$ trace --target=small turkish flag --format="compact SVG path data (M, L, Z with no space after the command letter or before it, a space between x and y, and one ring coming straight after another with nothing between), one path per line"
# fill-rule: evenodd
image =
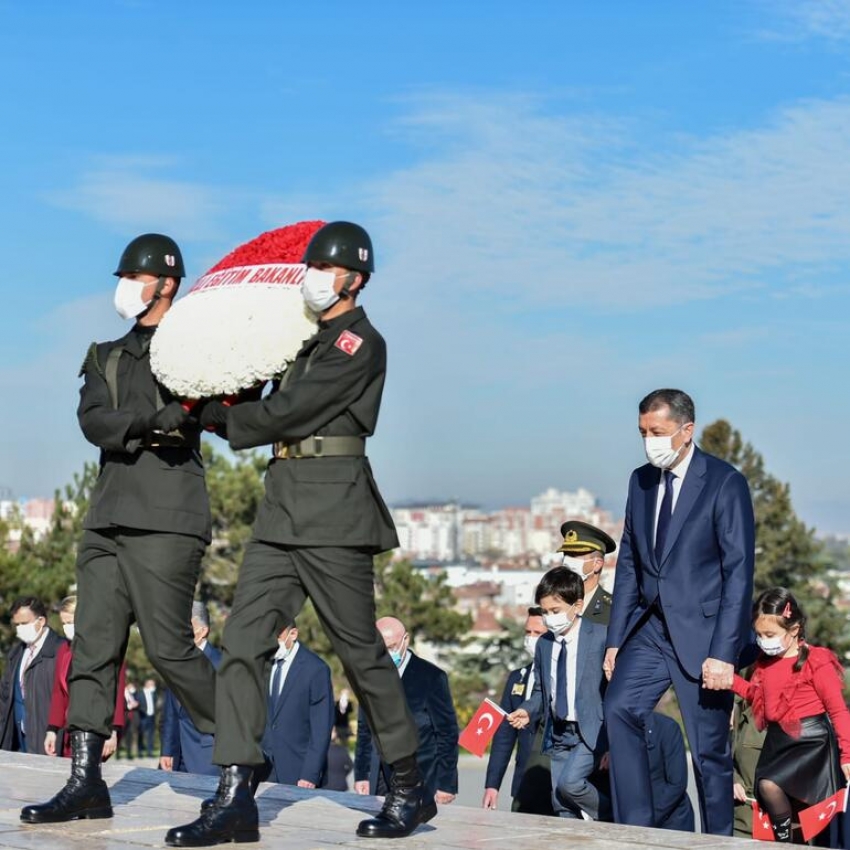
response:
M459 744L478 757L482 757L490 741L507 713L500 706L489 699L485 698L459 737Z
M765 841L775 841L775 835L769 815L761 809L757 801L753 799L752 804L753 817L752 820L752 838Z
M800 824L802 828L803 840L808 841L825 829L836 815L846 810L847 798L847 789L846 787L826 799L807 808L800 810L799 815Z

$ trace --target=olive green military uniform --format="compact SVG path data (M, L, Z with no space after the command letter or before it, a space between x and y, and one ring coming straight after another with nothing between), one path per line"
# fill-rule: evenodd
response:
M230 407L225 430L233 449L278 444L265 478L265 493L242 564L232 610L225 627L222 659L218 673L214 762L223 765L255 765L264 762L260 742L266 720L268 661L276 649L279 630L294 620L307 596L311 599L369 722L383 761L391 763L415 754L418 744L416 727L407 707L397 671L375 626L373 555L399 545L391 517L379 493L363 446L376 427L386 370L386 344L359 307L320 324L317 333L301 348L278 390L263 399Z
M86 439L100 448L100 472L92 494L77 561L77 602L73 662L69 679L69 728L110 735L118 671L124 657L131 624L136 621L149 660L191 715L200 731L212 732L214 716L214 670L206 657L195 647L190 626L191 608L203 552L210 539L210 516L197 428L182 435L149 434L136 440L127 436L137 419L151 416L171 398L151 373L148 351L154 328L137 325L121 339L91 346L81 371L84 378L78 410L78 420Z
M755 771L763 746L766 730L757 730L750 706L743 700L736 698L731 737L731 744L733 764L733 782L741 784L749 798L754 798ZM753 814L751 804L735 801L733 834L740 837L752 838Z
M584 606L581 613L582 619L589 620L607 627L610 621L610 615L612 603L612 599L611 594L606 591L599 585L589 600L585 598Z

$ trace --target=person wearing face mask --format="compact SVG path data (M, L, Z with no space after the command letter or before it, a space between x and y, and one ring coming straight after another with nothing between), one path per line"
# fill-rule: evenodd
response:
M72 657L73 641L75 630L74 622L76 606L76 596L68 596L60 602L59 615L67 642L60 644L57 652L53 691L48 719L48 728L44 744L46 754L51 756L60 755L67 757L71 756L70 740L67 734L67 714L69 701L68 678ZM125 726L125 709L124 696L126 664L122 663L119 674L114 713L112 721L112 733L104 745L102 757L104 761L116 752L119 737Z
M213 732L214 671L208 659L194 646L189 623L192 600L204 552L211 535L211 520L200 448L200 426L155 378L151 370L149 346L159 324L170 309L185 271L180 249L171 237L149 232L130 241L119 259L114 304L121 317L133 325L119 340L91 344L80 372L83 381L77 413L83 435L100 450L99 474L92 493L76 561L77 602L73 662L69 677L68 727L72 753L71 777L55 797L44 804L25 806L20 819L30 823L55 822L84 817L112 817L110 796L99 770L104 746L111 736L117 681L132 623L137 623L147 657L166 684L176 693L201 731Z
M801 809L821 802L835 794L850 781L850 713L843 698L844 670L832 650L807 643L806 616L795 597L785 588L777 587L762 592L752 606L752 622L761 655L756 659L750 681L736 675L732 687L735 693L750 703L757 728L767 730L755 771L755 795L770 817L775 841L790 843L792 839L792 815Z
M624 824L655 827L656 816L651 794L634 794L634 788L651 788L645 733L646 718L672 683L682 713L698 787L703 832L731 836L733 828L732 764L728 736L732 698L728 691L736 664L750 634L747 608L752 595L755 552L755 533L752 500L745 477L731 465L700 450L693 443L695 412L692 398L678 389L660 389L649 394L639 403L638 424L649 463L635 470L629 484L624 530L619 549L604 668L611 681L604 704L611 749L610 767L615 819Z
M564 541L557 551L563 554L563 565L577 573L583 580L585 593L581 618L607 626L610 619L612 596L600 585L600 576L605 564L605 556L614 552L617 548L614 540L604 531L586 522L574 520L562 524L560 531Z
M377 621L376 625L401 680L406 702L415 721L419 742L416 757L422 772L425 789L440 805L450 804L455 798L458 788L458 745L459 729L446 673L435 665L421 658L409 649L410 636L403 623L395 617L383 617ZM360 794L386 794L392 780L391 771L376 749L366 713L361 710L358 717L355 757L355 791Z
M493 738L487 767L482 808L497 810L499 790L515 746L516 752L511 790L512 798L511 811L550 816L554 814L551 803L551 779L549 757L542 754L543 723L539 722L519 731L507 723L500 724ZM528 608L525 624L524 647L530 663L509 673L500 703L506 714L516 710L532 693L534 682L533 662L537 643L540 637L548 633L541 608L535 606Z
M9 651L0 685L0 749L45 755L45 741L57 659L60 647L67 642L47 625L47 608L38 597L23 597L14 601L11 610L11 622L15 629L17 640Z
M605 649L605 627L581 618L584 595L583 581L574 571L564 566L551 569L542 578L535 591L535 600L542 610L548 633L538 640L534 660L534 683L532 692L519 708L505 717L515 729L525 729L533 718L545 717L543 751L551 760L551 798L554 812L562 818L607 819L608 800L590 780L606 753L607 742L603 725L602 703L606 684L602 671L602 660Z
M262 745L268 768L261 779L306 788L318 788L325 777L328 750L334 718L334 702L330 668L322 659L299 641L297 626L293 623L283 628L278 636L278 648L272 659L269 678L267 719Z
M306 598L310 597L386 761L393 766L389 791L379 815L360 822L356 832L364 838L403 837L436 815L436 805L428 797L416 759L417 736L398 673L375 626L373 555L399 546L394 524L377 486L366 453L366 441L375 432L386 373L386 344L357 301L375 269L371 238L361 226L339 220L322 226L312 237L302 259L307 268L302 289L305 305L318 315L318 330L303 346L277 386L265 397L230 407L214 399L205 405L199 421L239 449L269 445L272 455L265 478L265 492L243 560L233 606L223 634L223 656L217 682L215 762L222 767L217 805L193 822L169 831L165 842L173 846L199 846L259 836L257 807L251 792L254 770L264 764L261 743L267 716L267 660L276 652L278 631L295 619Z

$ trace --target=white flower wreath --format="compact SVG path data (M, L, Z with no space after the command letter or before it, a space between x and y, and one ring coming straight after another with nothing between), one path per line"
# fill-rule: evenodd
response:
M304 269L302 265L275 264L237 267L208 274L198 280L186 296L177 300L162 320L152 340L150 352L151 366L156 377L175 395L189 399L232 394L282 373L306 340L316 332L316 318L305 307L299 288Z

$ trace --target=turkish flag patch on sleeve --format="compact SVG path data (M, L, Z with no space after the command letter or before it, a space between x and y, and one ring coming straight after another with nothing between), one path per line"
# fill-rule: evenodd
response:
M333 345L349 356L353 356L359 349L363 342L362 338L348 330L344 330Z

